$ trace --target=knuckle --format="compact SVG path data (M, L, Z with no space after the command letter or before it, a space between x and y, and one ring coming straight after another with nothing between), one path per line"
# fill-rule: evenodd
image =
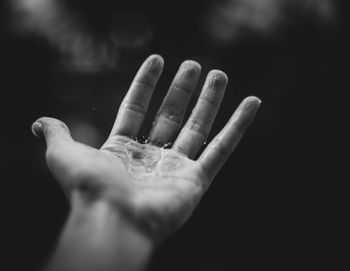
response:
M205 140L208 136L208 129L205 129L203 123L197 120L192 120L188 122L187 127L190 130L201 136Z
M220 144L216 144L214 148L216 152L217 152L221 155L225 157L230 155L231 153L231 148L228 146L223 146L225 145L218 143Z
M146 110L141 102L133 101L129 101L131 102L126 102L122 104L122 107L125 109L133 111L140 113L144 115L146 114Z
M173 110L169 108L165 110L162 110L158 115L158 117L162 117L168 119L168 120L178 124L180 125L182 122L182 118L180 114L174 110Z

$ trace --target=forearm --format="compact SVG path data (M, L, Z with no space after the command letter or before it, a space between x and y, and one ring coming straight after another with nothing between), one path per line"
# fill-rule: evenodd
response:
M130 221L108 203L104 201L96 201L89 203L83 202L79 196L74 196L72 204L72 210L59 240L57 249L47 267L46 271L111 271L109 270L137 271L144 270L151 255L153 248L153 242L147 235L142 232Z

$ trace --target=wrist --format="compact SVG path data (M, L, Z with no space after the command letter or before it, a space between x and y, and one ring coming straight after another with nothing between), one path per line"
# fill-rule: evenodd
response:
M56 255L55 265L60 267L57 269L66 270L117 270L116 266L121 270L142 270L146 266L154 248L154 241L146 234L142 231L120 211L106 201L100 200L88 201L78 194L72 194L72 209L61 237L59 247L61 252ZM71 268L62 267L59 259L64 259L64 264L68 264Z

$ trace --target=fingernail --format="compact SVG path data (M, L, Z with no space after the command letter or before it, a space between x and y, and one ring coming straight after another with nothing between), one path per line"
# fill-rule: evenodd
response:
M40 137L42 134L42 124L38 122L34 122L32 125L31 129L33 134L37 137Z
M262 102L258 97L254 96L249 96L247 99L248 104L255 103L255 104L260 105Z

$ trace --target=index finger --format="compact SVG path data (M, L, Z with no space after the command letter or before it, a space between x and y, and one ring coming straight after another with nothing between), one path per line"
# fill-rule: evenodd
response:
M110 137L117 134L133 137L136 137L140 129L146 114L154 89L163 69L164 62L161 56L157 55L152 55L146 59L138 71L126 95L121 104L114 124L111 132Z

